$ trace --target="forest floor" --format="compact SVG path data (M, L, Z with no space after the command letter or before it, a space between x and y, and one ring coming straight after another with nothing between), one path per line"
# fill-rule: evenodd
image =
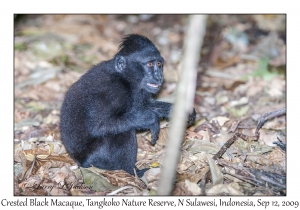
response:
M150 145L150 132L138 132L138 161L136 165L139 169L151 168L141 180L121 171L107 171L95 168L79 169L76 164L68 155L61 141L59 129L60 109L64 96L70 85L80 78L91 66L112 58L117 51L121 39L124 35L134 33L144 35L154 42L165 60L164 71L165 82L157 98L164 101L173 102L180 71L184 36L188 15L19 15L15 17L14 110L15 133L14 144L14 155L15 195L106 195L110 193L121 195L155 195L163 159L167 135L167 122L161 122L160 137L155 146ZM273 142L286 143L286 116L282 115L269 120L260 128L260 138L256 141L246 141L238 137L216 164L210 160L235 133L241 133L247 136L254 136L258 121L263 115L286 107L286 23L284 15L209 15L207 23L207 27L198 70L197 86L194 104L197 115L195 125L186 130L186 135L181 148L181 153L173 195L286 195L286 151Z

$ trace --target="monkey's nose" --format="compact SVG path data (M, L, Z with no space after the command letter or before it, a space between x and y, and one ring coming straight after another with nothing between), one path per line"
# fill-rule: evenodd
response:
M154 77L156 80L161 82L162 80L162 74L156 71L154 73Z

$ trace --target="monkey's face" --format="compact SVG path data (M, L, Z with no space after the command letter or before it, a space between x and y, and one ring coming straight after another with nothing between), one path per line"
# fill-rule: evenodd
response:
M148 92L156 94L159 90L163 82L163 67L164 61L162 57L160 56L151 56L146 59L144 59L141 63L143 67L144 75L143 79L141 84L143 89L147 90Z
M116 71L122 74L127 80L131 81L131 83L138 84L139 88L143 89L151 93L156 94L159 90L162 84L163 80L163 68L164 60L157 49L150 40L147 39L147 38L135 35L127 37L125 41L121 44L119 53L115 56L115 67Z

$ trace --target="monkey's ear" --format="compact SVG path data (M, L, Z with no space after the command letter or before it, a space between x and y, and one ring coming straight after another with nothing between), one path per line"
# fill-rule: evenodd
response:
M125 69L126 65L126 59L122 56L116 56L115 59L115 67L116 71L121 72Z

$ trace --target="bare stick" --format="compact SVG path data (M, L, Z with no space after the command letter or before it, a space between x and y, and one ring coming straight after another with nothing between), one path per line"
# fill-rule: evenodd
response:
M196 85L197 66L200 56L200 51L205 33L206 20L207 16L205 15L191 15L185 38L183 63L180 80L178 84L176 100L172 110L171 118L172 122L166 147L166 151L162 169L161 176L157 193L159 195L170 195L172 191L174 184L177 166L179 161L180 153L180 147L182 140L184 137L184 131L188 115L193 104Z
M218 159L222 157L222 156L231 145L236 141L238 137L241 138L246 141L255 141L259 140L260 136L260 132L259 131L262 126L266 121L271 119L282 115L286 113L286 108L282 108L282 109L267 113L262 116L258 122L255 133L255 136L248 136L241 133L235 133L233 137L229 139L213 157L213 159L217 160Z

